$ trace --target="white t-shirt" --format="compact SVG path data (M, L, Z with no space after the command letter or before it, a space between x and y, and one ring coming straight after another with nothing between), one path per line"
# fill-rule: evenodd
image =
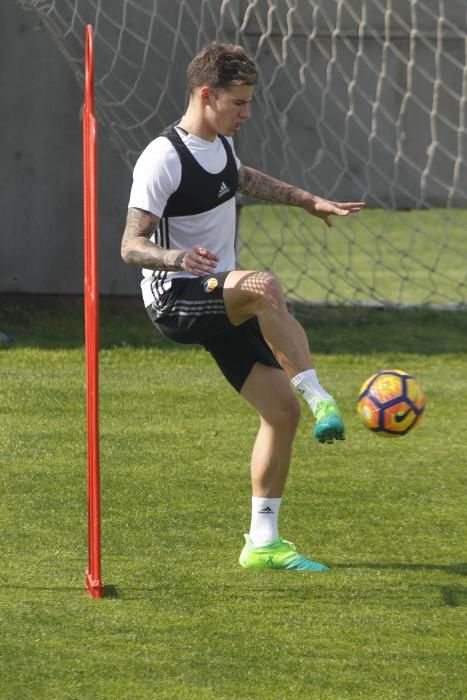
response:
M169 247L173 249L187 250L196 245L204 246L219 258L216 272L235 269L235 235L236 221L235 196L208 211L193 215L170 217L170 236ZM161 218L169 197L179 188L181 180L181 165L180 158L173 144L166 137L162 136L152 141L143 152L135 165L129 207L142 208ZM226 167L227 157L224 145L218 136L212 143L178 129L177 130L185 145L202 168L212 174L220 173ZM170 288L170 280L176 277L195 277L187 272L160 272L144 269L141 286L145 306L149 306L159 294ZM238 169L241 163L235 153L232 139L228 138ZM150 240L155 241L154 235Z

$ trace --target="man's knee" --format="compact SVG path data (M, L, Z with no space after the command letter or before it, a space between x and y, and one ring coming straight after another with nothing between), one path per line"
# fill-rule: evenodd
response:
M260 310L265 307L277 307L283 304L285 302L282 288L278 279L271 273L265 272L263 273L258 273L258 306Z
M247 271L245 272L235 271L229 273L224 283L224 289L233 293L240 293L247 294L254 297L261 297L268 296L270 297L283 296L282 288L278 279L273 273L264 271Z
M239 290L250 299L253 304L255 303L259 306L270 304L276 305L280 303L284 300L284 295L279 281L276 276L269 272L250 272L242 280L239 286Z
M301 406L296 396L291 392L282 396L278 396L268 410L268 415L263 417L275 428L294 433L299 423L301 412Z
M234 272L229 274L224 287L224 299L229 316L233 321L244 320L243 316L259 316L265 311L272 309L281 309L286 308L284 295L279 280L271 273L258 271L243 273Z
M260 294L267 297L272 298L282 297L283 295L281 286L279 281L277 277L273 274L269 272L256 273L259 281Z

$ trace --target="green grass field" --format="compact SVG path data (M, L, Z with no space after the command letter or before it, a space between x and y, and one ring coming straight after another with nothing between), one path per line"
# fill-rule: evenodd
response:
M154 334L142 310L102 305L101 424L103 567L107 598L91 601L83 590L86 561L86 520L84 378L81 307L58 301L52 309L2 304L0 330L16 334L16 342L0 350L1 549L0 593L2 628L0 644L2 700L172 699L303 698L466 698L465 417L467 413L467 313L316 310L307 327L323 384L335 391L345 416L349 438L342 445L316 445L309 436L309 416L304 412L281 516L281 532L304 552L332 565L331 573L323 575L277 572L245 572L236 563L249 522L249 452L256 428L256 417L221 377L205 351L167 344ZM429 401L424 423L404 439L385 440L369 433L359 422L353 407L359 386L369 373L392 365L412 371L423 382Z
M319 221L301 210L288 207L264 205L254 205L243 208L240 220L240 262L245 269L272 269L280 278L288 296L301 300L335 303L352 303L430 304L467 304L467 278L465 262L467 258L467 210L421 210L405 211L368 209L355 216L340 220L333 218L333 229L328 229Z

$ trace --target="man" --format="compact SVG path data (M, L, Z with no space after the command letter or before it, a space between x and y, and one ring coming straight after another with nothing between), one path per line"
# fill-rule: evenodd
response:
M144 304L153 323L163 335L177 342L201 344L210 352L228 381L258 412L260 425L251 458L252 512L250 532L239 559L244 568L271 568L325 572L329 568L300 555L292 544L279 537L278 514L290 462L292 444L299 419L300 405L290 385L294 385L313 411L316 421L314 435L321 443L344 439L344 425L333 397L322 388L312 364L307 338L300 324L290 315L278 280L269 272L236 269L234 244L235 232L235 191L275 203L301 207L330 226L330 215L343 216L360 211L364 202L336 203L316 196L243 165L235 155L232 138L250 116L250 105L258 75L256 66L240 46L213 44L200 51L187 70L188 108L178 124L168 128L145 149L135 166L126 227L122 241L122 256L126 263L143 267L142 289Z

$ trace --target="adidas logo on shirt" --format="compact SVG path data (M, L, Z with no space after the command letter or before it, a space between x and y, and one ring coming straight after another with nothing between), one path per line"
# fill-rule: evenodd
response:
M226 182L222 182L217 196L219 198L223 196L229 192L230 190L230 188L224 183Z

